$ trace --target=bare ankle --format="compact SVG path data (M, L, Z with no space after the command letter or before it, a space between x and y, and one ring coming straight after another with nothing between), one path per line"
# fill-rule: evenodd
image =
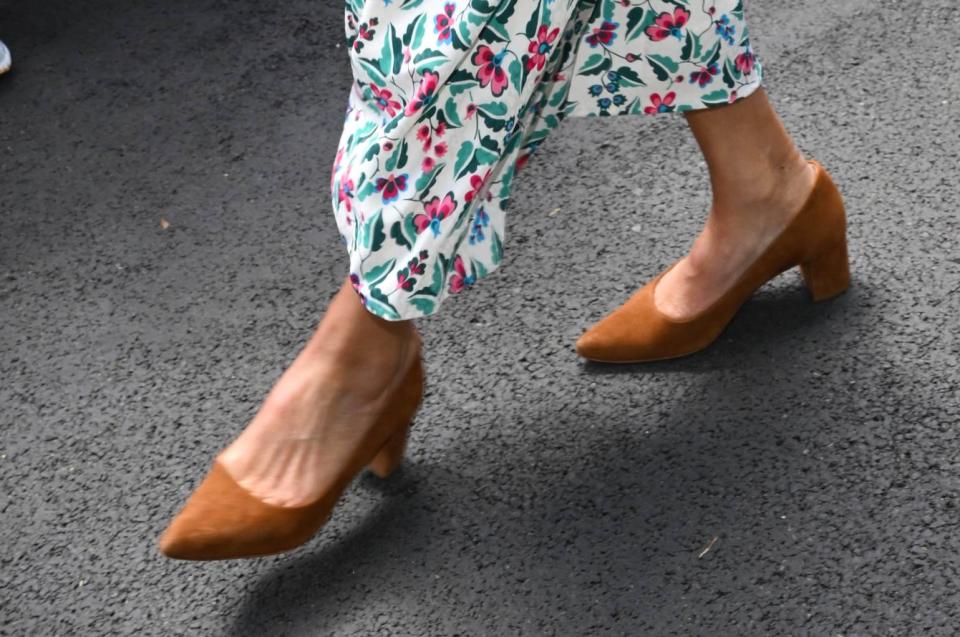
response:
M761 213L765 219L773 220L788 216L800 208L812 189L815 179L815 172L809 163L798 153L792 161L758 166L754 169L742 171L739 176L715 185L711 216L724 225L740 225L748 218Z

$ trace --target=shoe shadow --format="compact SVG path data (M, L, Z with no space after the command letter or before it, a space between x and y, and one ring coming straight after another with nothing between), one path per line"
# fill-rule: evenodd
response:
M851 347L870 326L868 291L807 311L799 294L778 292L749 303L718 347L683 364L690 377L667 376L645 384L642 396L620 393L636 386L627 374L600 378L586 373L554 395L545 387L539 400L497 404L496 414L470 414L447 405L444 417L465 420L461 436L432 458L413 441L422 458L393 480L359 482L361 492L379 491L384 500L359 523L335 519L308 550L281 559L243 600L231 629L234 635L275 634L594 634L604 629L627 634L708 634L775 633L784 626L807 626L810 609L843 608L848 590L826 590L821 582L842 580L857 546L883 546L888 512L871 500L871 480L878 481L876 447L836 442L882 436L884 405L893 400L909 409L916 398L893 382L874 387L848 387L843 370ZM856 352L882 366L884 349ZM599 400L607 392L625 397L621 401ZM826 316L842 311L843 319L831 323Z

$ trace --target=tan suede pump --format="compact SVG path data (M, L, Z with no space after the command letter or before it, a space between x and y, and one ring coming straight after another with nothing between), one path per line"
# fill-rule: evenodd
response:
M190 560L212 560L262 556L288 551L308 541L325 523L344 490L365 467L381 478L387 477L401 464L411 421L421 401L423 392L423 368L418 355L411 369L388 402L372 435L347 464L333 487L312 503L297 507L284 507L267 504L252 495L234 480L223 465L215 460L207 475L160 538L159 547L163 554L172 558Z
M850 279L847 250L845 212L841 196L826 170L816 162L810 162L816 170L815 185L805 204L793 220L723 296L709 307L689 319L675 320L657 310L654 299L656 286L668 269L633 295L629 300L583 334L576 344L577 353L590 360L612 363L636 363L676 358L694 353L710 345L720 334L743 304L763 284L788 269L798 265L814 301L826 300L842 293L848 288Z

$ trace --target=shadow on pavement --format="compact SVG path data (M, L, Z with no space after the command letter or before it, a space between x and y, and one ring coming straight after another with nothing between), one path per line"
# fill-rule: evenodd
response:
M383 626L391 626L391 607L422 618L419 629L446 634L508 631L586 633L600 621L632 629L682 625L693 616L736 619L722 604L764 604L772 594L773 614L793 611L774 593L787 568L803 572L807 554L819 553L812 563L829 561L839 548L835 525L794 519L816 497L836 502L853 496L845 486L830 494L828 473L842 469L819 461L846 427L864 425L853 401L832 402L838 388L820 382L821 358L832 356L870 316L862 310L870 305L853 299L871 294L862 287L829 304L812 305L795 289L764 294L748 305L715 348L675 365L675 371L694 372L689 391L650 415L655 434L615 406L583 404L570 408L530 404L504 416L523 421L530 434L503 441L491 430L489 439L474 439L452 449L442 464L418 463L382 487L387 498L361 524L336 539L324 534L311 548L282 562L256 585L241 605L232 634L322 633L351 626L351 618L383 615ZM621 609L619 617L596 617L593 593L605 595L604 609ZM659 364L615 373L666 371L672 364ZM768 570L759 568L756 553L769 553ZM552 440L538 433L538 427L550 427ZM509 481L489 472L510 471ZM365 478L360 487L370 489L377 483ZM689 607L676 607L677 600L688 600ZM788 502L770 497L789 493Z

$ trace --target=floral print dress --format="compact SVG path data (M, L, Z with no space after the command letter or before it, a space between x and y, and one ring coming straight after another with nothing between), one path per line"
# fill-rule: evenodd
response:
M760 86L761 70L751 48L741 0L346 0L346 32L354 79L341 140L333 168L331 184L337 225L350 253L350 280L369 311L388 320L412 319L436 312L446 297L461 292L498 267L503 255L505 209L515 175L552 130L566 117L679 112L728 103L748 95Z

